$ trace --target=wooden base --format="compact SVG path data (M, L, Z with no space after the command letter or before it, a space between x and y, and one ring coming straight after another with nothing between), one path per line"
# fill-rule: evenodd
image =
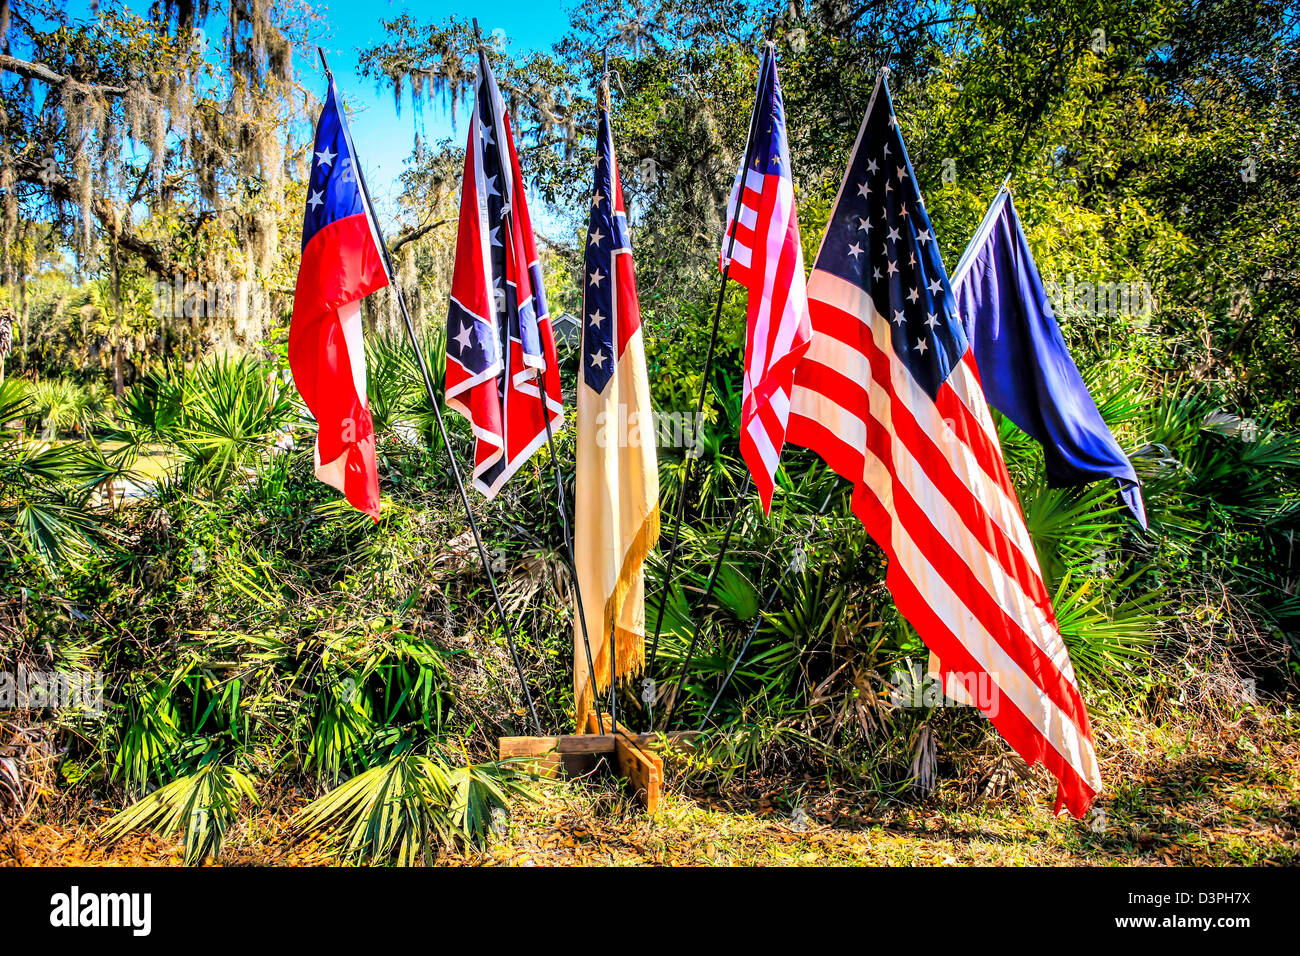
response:
M608 715L602 715L606 733L600 733L595 713L588 715L587 725L588 733L545 737L504 737L499 740L499 759L527 758L531 769L540 776L557 777L562 773L570 778L585 776L605 768L616 771L636 801L650 813L658 811L664 776L663 759L657 752L664 746L687 747L697 735L693 732L676 732L665 735L632 733L621 725L615 725Z

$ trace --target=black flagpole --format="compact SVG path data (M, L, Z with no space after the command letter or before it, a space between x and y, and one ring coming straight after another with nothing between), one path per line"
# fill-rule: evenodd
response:
M563 480L553 440L553 432L548 404L545 378L547 370L545 352L543 348L542 357L543 368L537 372L538 398L545 429L548 450L553 467L557 493L557 503L562 523L562 530L578 613L588 667L588 675L591 683L593 705L596 701L595 684L595 671L581 591L577 573L573 542L568 519ZM503 219L506 227L503 231L513 240L513 197L510 197ZM477 49L481 57L485 55L477 18L472 19ZM605 735L604 724L599 707L595 707L600 734ZM502 183L508 194L512 184ZM492 112L494 104L488 103L488 111ZM491 115L494 126L497 117ZM580 721L584 715L577 714ZM525 262L524 269L529 267Z
M701 421L709 383L709 377L715 353L720 320L739 221L744 182L753 159L753 151L757 134L758 103L756 98L749 127L739 192L736 199L737 205L727 239L727 250L717 297L695 417L697 423ZM649 669L653 678L665 609L673 582L673 572L680 543L680 532L690 474L691 455L686 455L674 518L672 542L667 559L651 647ZM760 85L768 51L772 45L770 38L765 41L764 59L760 67Z
M431 376L418 342L414 327L401 287L394 274L390 255L374 210L359 162L354 153L353 164L379 244L388 276L403 315L409 339L417 360L462 503L477 546L483 570L487 577L496 609L499 615L530 715L538 736L543 736L543 729L530 692L509 621L502 604L490 563L456 460L439 406ZM332 83L333 77L322 50L318 46L318 54L328 79Z
M754 639L765 615L775 599L789 572L793 569L794 562L792 558L786 564L782 572L769 594L749 633L708 708L697 729L699 733L703 731ZM817 513L817 517L824 513L834 493L833 489ZM810 538L816 519L803 540ZM802 547L802 541L798 547Z
M706 608L713 593L725 554L728 548L736 522L743 510L752 482L752 474L747 471L744 486L737 499L737 503L727 526L724 537L717 554L700 605ZM669 726L684 685L685 680L703 627L696 627L693 631L686 654L679 672L675 690L670 698L669 704L662 726L666 730Z

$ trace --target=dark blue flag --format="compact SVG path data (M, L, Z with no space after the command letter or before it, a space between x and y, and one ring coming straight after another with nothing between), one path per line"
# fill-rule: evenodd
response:
M972 345L987 401L1043 445L1049 486L1058 487L1083 484L1106 476L1118 479L1121 496L1144 529L1148 526L1137 474L1101 416L1067 348L1022 229L1009 191L1004 188L994 201L953 274L952 285L961 321Z

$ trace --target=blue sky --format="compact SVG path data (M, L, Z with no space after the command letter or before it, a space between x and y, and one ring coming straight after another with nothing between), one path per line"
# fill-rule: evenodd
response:
M374 82L365 80L358 75L358 50L381 43L386 36L380 22L409 12L420 24L440 21L453 14L459 17L477 17L486 36L498 28L506 31L510 50L548 49L568 28L568 12L565 6L516 0L459 0L422 0L408 4L405 0L337 0L318 7L327 34L321 43L349 110L353 136L377 204L382 205L395 194L395 183L413 146L417 125L422 118L422 134L430 140L453 135L451 117L438 98L425 99L422 116L418 119L407 97L398 117L390 88L376 90ZM317 60L303 57L296 64L300 81L323 93L325 81ZM465 110L455 136L463 138Z
M390 88L377 88L373 80L363 80L358 73L359 50L382 43L387 38L381 22L408 12L420 24L439 22L453 14L459 17L477 17L486 37L498 29L505 30L509 50L548 49L567 30L569 16L567 6L514 0L456 0L416 0L335 0L316 5L318 41L324 50L350 113L352 134L382 219L396 193L398 177L412 150L417 129L429 140L450 136L463 137L465 110L460 111L461 126L453 131L450 112L438 98L426 99L418 116L407 96L399 117ZM294 60L298 80L323 98L326 83L317 56L303 49ZM91 0L69 0L66 8L74 19L91 19ZM206 25L214 40L224 27L224 4ZM127 9L146 15L151 0L120 0Z

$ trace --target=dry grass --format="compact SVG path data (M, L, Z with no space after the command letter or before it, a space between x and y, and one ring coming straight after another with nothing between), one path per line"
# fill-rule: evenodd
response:
M546 785L541 803L517 806L507 831L484 852L443 854L441 865L570 866L701 865L1298 865L1300 854L1300 719L1259 710L1216 733L1099 718L1097 732L1111 789L1099 803L1105 816L1083 821L1051 815L1051 791L1036 777L998 797L986 798L988 774L975 771L941 780L932 797L911 802L809 776L751 777L727 787L676 785L652 819L636 811L609 780ZM113 807L66 806L61 821L28 820L0 838L0 862L12 865L180 865L180 845L148 835L135 835L110 848L99 845L94 835ZM292 790L266 800L229 835L222 861L225 865L326 865L333 861L321 840L295 843L288 822L306 796Z

